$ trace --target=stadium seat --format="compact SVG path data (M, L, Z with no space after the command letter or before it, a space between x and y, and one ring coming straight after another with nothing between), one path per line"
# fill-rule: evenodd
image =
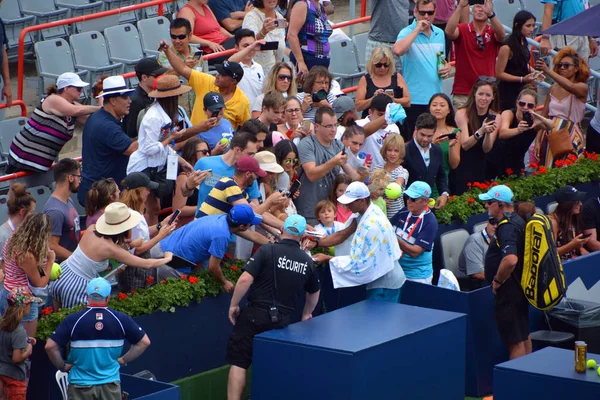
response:
M112 76L123 73L123 64L119 63L111 63L108 56L107 48L104 36L100 32L94 31L71 35L70 41L75 63L76 70L85 70L89 71L88 81L92 84L99 78L104 75Z
M157 17L143 20L140 20L137 25L141 43L144 54L149 57L154 56L158 57L159 53L157 50L159 42L164 39L171 43L170 34L170 28L169 30L170 23L168 19L164 17Z
M105 4L105 10L110 10L124 7L136 4L136 0L103 0ZM138 18L138 11L131 11L129 12L123 13L119 15L119 24L129 23L133 23L137 22Z
M343 40L336 42L330 43L330 49L331 59L329 68L329 72L333 75L335 79L339 81L342 89L356 85L358 81L364 74L361 70L358 64L358 58L352 40Z
M368 32L358 34L353 37L354 46L355 46L358 59L358 63L359 67L362 71L366 71L366 62L368 61L366 58L366 46L368 38Z
M45 205L48 200L51 196L52 193L49 187L41 185L39 186L32 187L28 189L36 201L35 213L42 213Z
M547 214L549 215L553 213L556 208L558 204L555 200L554 202L549 203L546 208Z
M100 0L96 1L92 0L55 0L55 4L59 7L66 8L69 10L69 17L76 17L93 14L103 11L104 7L104 3ZM79 32L82 24L78 23L73 25L72 32ZM97 21L96 19L91 21ZM118 19L115 23L118 23Z
M20 9L22 13L35 16L35 25L62 20L68 18L69 10L65 8L56 8L53 0L19 0ZM65 38L68 34L67 29L67 25L63 25L52 28L44 29L39 32L41 37L37 40L45 40L58 37Z
M494 8L494 12L496 13L497 19L507 26L512 27L512 22L516 13L520 10L520 1L515 1L512 3L506 2L502 2L502 5ZM541 21L541 16L536 20ZM533 0L538 1L540 0Z
M140 59L144 57L140 41L139 34L135 26L128 24L121 25L108 28L104 32L108 48L109 56L112 62L119 62L125 64L125 72L134 71L135 66Z
M0 221L7 221L8 219L8 214L7 203L9 198L8 194L4 195L0 195Z
M54 39L35 43L36 62L39 79L39 93L42 94L47 85L54 84L59 75L65 72L75 72L75 68L70 47L68 43L63 39ZM81 70L76 72L83 80L87 80L88 71Z
M153 7L144 8L140 10L140 20L151 18L158 17L158 6L151 6ZM167 15L171 14L175 6L173 3L166 3L162 5L164 6L163 12L163 15Z
M7 52L9 60L11 61L17 58L18 54L17 50L18 46L19 36L22 30L27 27L35 25L35 17L31 15L22 15L18 1L19 0L5 0L0 3L0 17L5 25L6 37L8 41L8 50ZM33 43L31 34L27 34L25 41L26 50L26 54L31 52L31 47Z
M0 121L0 146L1 160L0 164L6 165L9 149L13 139L17 133L21 130L26 123L28 118L22 117L18 117L16 118L12 118Z
M474 225L472 230L474 234L475 233L479 232L483 230L487 224L487 221L483 221L483 222L478 223Z
M459 257L466 241L470 235L468 231L464 229L457 229L441 234L440 240L444 262L444 267L457 275Z

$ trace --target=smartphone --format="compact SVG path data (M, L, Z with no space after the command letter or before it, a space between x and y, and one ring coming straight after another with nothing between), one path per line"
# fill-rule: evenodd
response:
M395 87L394 90L394 98L400 98L404 97L403 94L403 88L401 87Z
M533 56L534 66L538 63L536 62L541 59L541 54L539 50L535 49L533 49L532 52Z
M201 170L200 173L206 173L204 172L212 173L212 169L208 169L206 170Z
M457 133L453 132L454 133L445 134L440 136L440 140L442 138L446 138L447 136L448 140L451 140L456 139Z
M322 89L317 92L312 94L312 101L315 103L317 103L327 98L327 92L324 90Z
M183 120L179 120L177 124L177 129L180 131L184 129L185 127L185 121Z
M209 116L208 114L208 118L214 118L218 117L218 116L220 112L219 110L215 111L210 111Z
M299 189L301 185L301 183L297 178L292 184L288 192L288 197L292 198L296 193Z
M483 5L484 4L484 0L469 0L469 5L475 5L479 4Z
M343 155L347 154L346 153L346 147L344 146L341 153Z
M168 220L168 225L171 225L177 218L180 215L181 211L180 209L177 209L173 214L169 221Z
M529 126L532 126L534 122L531 113L528 111L523 111L523 120L526 121Z
M581 237L581 239L585 239L590 237L592 234L593 233L589 233L587 234L583 234Z
M194 54L193 59L194 57L194 59L199 61L201 58L203 54L203 50L197 50Z
M495 121L497 116L496 114L488 113L484 121L487 122Z
M301 127L305 132L309 132L310 130L311 124L311 120L309 119L303 119L301 123Z
M394 96L394 89L390 88L389 89L385 89L384 92L389 95Z
M274 25L279 28L287 28L288 24L287 20L285 19L278 19L274 21Z
M277 50L279 46L279 42L277 41L269 41L264 44L261 44L260 49L261 51L276 50Z

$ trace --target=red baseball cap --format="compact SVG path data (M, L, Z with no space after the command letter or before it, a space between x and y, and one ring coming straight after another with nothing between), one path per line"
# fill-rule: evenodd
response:
M255 173L259 177L265 177L267 174L267 172L261 169L258 162L255 158L251 156L245 155L240 158L236 163L236 168L241 171L246 172L251 172Z

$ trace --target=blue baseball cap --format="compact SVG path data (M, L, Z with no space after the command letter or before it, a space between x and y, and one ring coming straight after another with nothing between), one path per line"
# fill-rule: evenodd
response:
M260 224L263 220L261 215L255 213L251 206L244 204L239 204L232 207L229 213L229 217L233 223L241 225L248 225L246 224L256 225Z
M88 283L87 288L87 292L88 296L93 298L102 299L106 298L110 295L111 291L111 286L109 282L103 278L99 277L93 279Z
M427 198L431 197L432 191L430 186L426 182L420 181L414 181L408 188L404 193L404 194L413 199L415 199L423 197Z
M490 200L501 201L507 203L512 203L514 195L512 191L508 186L504 185L499 185L494 187L493 187L486 193L481 194L477 197L481 200L486 201Z
M296 235L303 235L305 231L306 227L306 220L303 216L299 215L292 215L287 217L284 223L284 228L289 234Z

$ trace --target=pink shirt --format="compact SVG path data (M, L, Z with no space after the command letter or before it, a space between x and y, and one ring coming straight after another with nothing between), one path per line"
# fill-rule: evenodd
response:
M438 0L436 3L436 7L435 22L442 22L446 23L449 19L453 13L456 7L456 4L454 0Z
M6 250L10 239L5 243L2 253L5 264L5 268L4 289L9 291L17 287L22 286L28 287L29 285L28 278L25 272L17 265L13 259L7 258Z
M340 223L345 223L350 217L352 215L352 211L340 204L337 204L335 219L335 221L342 222Z

